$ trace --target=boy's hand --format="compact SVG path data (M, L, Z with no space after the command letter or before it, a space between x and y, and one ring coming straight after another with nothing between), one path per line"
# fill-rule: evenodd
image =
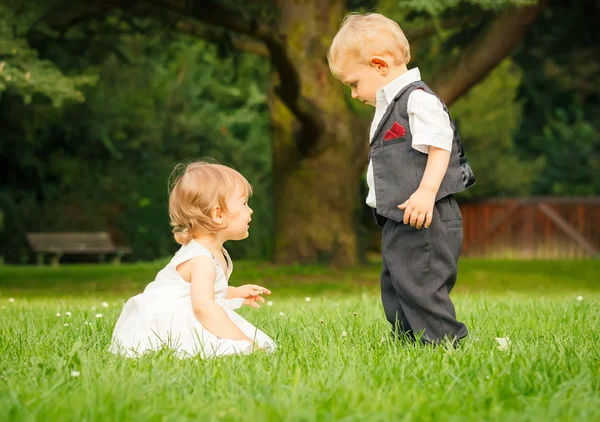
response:
M403 222L419 229L422 227L428 228L432 221L435 202L436 192L422 188L418 188L409 199L402 204L398 206L398 208L405 211Z
M236 288L236 296L244 299L243 304L249 306L256 308L260 308L260 304L258 302L262 303L266 302L262 296L264 294L270 295L272 292L264 287L258 285L248 284Z

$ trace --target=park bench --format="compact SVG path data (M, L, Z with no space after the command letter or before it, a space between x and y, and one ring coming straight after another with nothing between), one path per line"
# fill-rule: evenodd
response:
M58 265L61 257L64 255L97 255L99 258L99 262L104 262L107 255L111 255L113 263L120 264L121 259L126 253L130 253L132 249L125 247L119 247L114 244L109 234L105 232L75 233L61 232L55 233L27 233L26 237L32 249L37 255L37 261L39 265L43 265L44 261L44 256L47 254L51 255L51 261L52 265Z

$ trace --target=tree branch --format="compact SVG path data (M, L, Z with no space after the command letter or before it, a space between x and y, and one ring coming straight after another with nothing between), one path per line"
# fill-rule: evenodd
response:
M455 18L447 19L435 24L429 26L412 28L408 28L404 31L406 36L411 43L427 38L435 34L442 29L450 29L464 26L465 25L476 21L482 17L480 16L468 16L461 18Z
M521 40L527 29L545 6L545 0L540 0L538 4L531 6L517 8L511 7L498 14L476 39L466 48L462 51L458 58L451 63L443 70L433 77L431 87L442 99L448 106L486 77L489 72L501 61L511 53Z

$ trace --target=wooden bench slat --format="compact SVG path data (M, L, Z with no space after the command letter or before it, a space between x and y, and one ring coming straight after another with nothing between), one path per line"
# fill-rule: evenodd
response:
M93 254L97 254L121 252L127 253L131 249L117 247L113 242L109 234L105 232L95 232L93 233L27 233L26 237L33 250L37 252L43 252L81 254L88 253Z

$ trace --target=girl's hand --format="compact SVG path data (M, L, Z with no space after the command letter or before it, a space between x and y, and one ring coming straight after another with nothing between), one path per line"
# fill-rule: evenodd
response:
M236 288L236 295L241 298L245 298L243 304L249 306L256 308L261 308L259 303L264 303L265 301L262 295L265 294L271 295L271 291L263 287L258 285L248 284Z
M261 296L250 296L246 298L245 298L243 302L243 306L244 305L250 306L256 308L260 308L260 304L258 302L264 303L265 301L263 297Z
M271 291L262 286L251 284L241 286L237 287L235 291L237 297L244 298L252 297L261 295L266 294L270 295Z

